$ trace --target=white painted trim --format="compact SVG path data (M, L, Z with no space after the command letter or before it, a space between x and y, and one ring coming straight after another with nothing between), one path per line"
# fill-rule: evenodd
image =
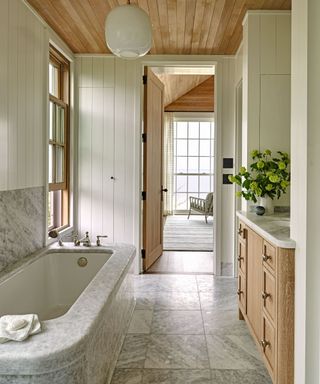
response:
M291 11L289 10L248 10L245 15L243 19L242 24L243 25L247 22L248 16L253 15L257 16L262 15L291 15Z
M243 47L243 40L242 40L234 56L236 58L239 54L239 53Z

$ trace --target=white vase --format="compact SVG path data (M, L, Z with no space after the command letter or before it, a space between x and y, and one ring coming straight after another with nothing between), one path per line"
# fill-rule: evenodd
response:
M265 209L265 214L268 215L273 215L274 213L274 208L273 201L270 197L266 196L268 197L260 197L259 205L264 207Z

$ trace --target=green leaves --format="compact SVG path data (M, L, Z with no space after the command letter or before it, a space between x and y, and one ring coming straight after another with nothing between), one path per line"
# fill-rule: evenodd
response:
M256 150L251 151L250 155L253 161L250 165L250 171L245 168L247 167L240 167L238 174L229 176L230 181L242 187L242 191L235 192L238 197L243 197L247 200L251 200L256 203L258 197L268 196L272 198L279 198L281 194L285 193L287 188L290 184L290 173L288 169L290 162L289 156L286 152L278 151L276 156L272 157L272 152L268 148L263 152Z

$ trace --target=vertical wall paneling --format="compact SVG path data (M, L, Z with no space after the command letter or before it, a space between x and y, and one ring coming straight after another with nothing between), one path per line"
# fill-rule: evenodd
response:
M0 90L0 133L1 137L0 144L0 190L12 190L46 185L43 169L44 159L44 141L43 133L46 128L45 121L47 96L44 97L43 89L46 89L47 79L44 67L48 63L44 60L48 51L48 40L44 38L45 30L43 25L21 0L0 1L0 47L1 51L0 64L1 83Z
M114 88L108 87L103 88L103 118L104 122L103 143L103 148L104 148L102 161L103 163L102 177L103 183L103 205L100 207L103 213L102 234L107 235L110 242L114 241L113 214L113 208L114 204L113 200L114 194L114 182L111 178L114 174L114 129L115 125L114 118ZM113 63L114 59L108 60ZM113 67L112 69L112 79L113 77Z
M125 134L126 124L126 117L125 113L126 109L126 77L125 79L126 62L120 59L116 59L115 76L115 118L116 124L114 142L115 147L114 162L115 169L114 206L114 238L115 242L120 242L124 240L124 230L125 226L124 224L125 206L124 202L127 191L126 188L126 155L125 151L127 138Z
M79 201L78 227L82 236L85 231L89 231L93 241L97 235L108 235L108 239L103 241L114 242L114 237L114 192L115 184L118 180L113 181L110 177L115 176L114 167L114 137L115 133L114 112L115 97L114 92L114 59L98 57L80 57L76 60L77 74L79 119L79 169L78 173Z
M249 12L244 20L243 63L243 152L243 162L245 166L251 161L250 154L251 150L256 149L263 150L267 148L276 151L281 150L290 151L290 92L291 70L290 65L291 53L291 16L289 12L273 11L260 12ZM289 192L279 200L275 200L275 205L289 205Z
M250 22L248 26L248 47L249 51L248 70L249 74L248 89L248 99L251 101L248 104L248 124L250 124L247 140L248 140L248 152L255 148L259 148L259 118L260 96L260 34L256 31L260 31L260 16L250 18Z
M280 151L280 150L288 152L290 151L290 119L287 118L290 116L290 85L291 79L290 75L263 75L261 78L261 95L260 118L260 130L261 150L271 148L275 151ZM276 136L276 142L274 139Z
M0 53L1 51L0 60L0 190L6 190L8 183L7 175L8 159L8 117L7 115L8 111L8 100L7 96L8 92L8 63L7 56L8 50L9 30L8 26L9 2L8 0L3 0L0 5Z
M22 188L26 187L26 170L27 166L26 159L26 154L28 150L26 147L27 132L26 119L27 102L26 97L27 89L26 85L27 81L27 75L29 75L26 70L27 42L27 13L28 11L25 6L19 6L18 11L18 23L22 33L19 33L18 38L18 112L18 130L19 128L18 137L18 177L19 183Z
M126 138L125 147L125 151L127 159L134 159L135 150L134 152L135 135L134 126L135 121L134 104L131 100L134 100L135 74L135 66L131 63L126 63L126 103L125 101L126 108L125 115L126 113L125 122L126 129L125 134ZM126 184L126 190L132 192L125 195L126 203L125 202L124 223L125 226L124 231L124 239L131 239L133 243L134 235L133 221L134 215L134 194L133 192L135 187L134 180L134 169L137 164L132 163L131 167L126 167L126 172L125 176Z
M80 88L79 93L79 201L81 201L79 208L79 213L80 227L83 233L86 231L91 231L91 210L92 198L91 194L92 182L91 170L92 166L91 162L92 154L91 134L92 126L92 96L93 92L92 88Z
M25 112L26 138L25 146L27 149L25 155L25 183L35 185L35 179L34 170L28 164L35 164L35 145L36 127L33 123L35 119L34 112L34 99L29 96L34 94L34 55L35 47L34 42L35 40L33 24L33 16L26 8L26 29L28 32L26 35L25 49L26 59L25 61L26 73L25 99L25 104L26 108Z
M80 87L83 87L92 88L93 84L93 58L91 57L84 57L82 58L81 59L81 74Z
M100 234L103 224L102 208L103 204L103 184L107 182L103 178L103 154L104 150L103 145L103 125L104 121L103 110L104 105L103 100L103 87L94 87L92 91L92 131L91 138L92 152L91 159L92 163L91 172L91 192L92 206L91 229L92 233Z
M277 56L276 65L276 72L279 74L287 74L291 73L291 17L287 15L277 15L276 22L276 28L277 32L276 39L277 37L276 48L276 58Z
M222 75L223 87L222 120L222 127L221 131L222 139L222 156L233 158L235 145L234 144L234 105L235 101L234 90L235 60L231 59L223 59L223 71ZM233 238L233 233L234 191L234 187L230 185L222 185L221 201L224 208L221 224L221 261L222 273L226 272L225 268L233 265L234 243L228 239Z
M9 43L8 60L10 70L8 74L8 80L11 86L8 91L9 107L8 111L9 113L8 120L9 124L8 157L8 189L15 189L18 185L18 128L18 90L18 32L18 9L19 1L14 0L9 2L9 25L11 26L10 31Z
M260 70L261 74L269 74L276 73L276 60L277 42L276 15L266 15L260 19L260 44L263 48L260 52L261 57L260 66Z

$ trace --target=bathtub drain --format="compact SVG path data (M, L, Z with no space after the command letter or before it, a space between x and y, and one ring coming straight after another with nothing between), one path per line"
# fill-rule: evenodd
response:
M87 258L83 257L80 257L77 262L80 267L85 267L88 263L88 262Z

